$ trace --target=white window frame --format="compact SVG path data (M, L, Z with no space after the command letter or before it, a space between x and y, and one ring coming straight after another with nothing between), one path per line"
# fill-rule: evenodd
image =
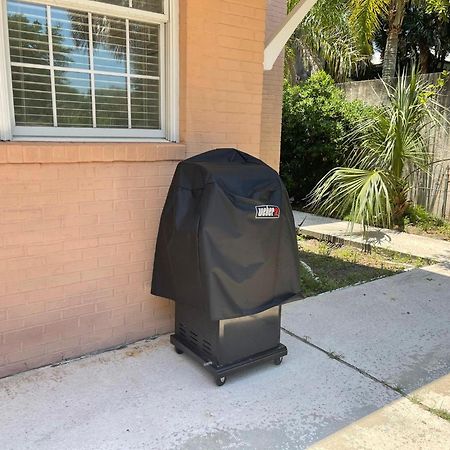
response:
M39 4L128 19L157 24L161 27L160 38L160 114L161 130L69 127L29 127L15 125L12 83L7 20L7 0L0 0L0 140L47 140L70 141L166 141L179 142L179 0L164 0L164 13L162 14L113 5L90 0L18 0L23 2Z

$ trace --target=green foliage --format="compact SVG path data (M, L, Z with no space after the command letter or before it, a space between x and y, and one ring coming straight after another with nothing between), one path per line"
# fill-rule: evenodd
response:
M406 5L405 15L402 26L402 31L399 36L397 56L397 69L399 73L406 67L410 65L412 60L417 60L423 73L441 72L446 65L445 60L450 50L450 30L447 19L436 12L429 12L426 8L423 2L413 2ZM388 25L386 19L383 21L384 25L375 35L374 44L378 49L385 49L388 35Z
M425 231L429 230L433 228L448 227L450 230L450 224L443 219L435 216L430 213L423 207L419 205L415 205L411 204L408 208L405 215L405 219L406 223L417 226Z
M435 59L444 63L448 45L448 26L450 11L450 0L318 0L287 43L286 62L286 69L290 72L288 77L294 84L297 80L297 76L304 77L310 69L319 68L326 70L336 81L342 81L355 76L359 77L370 65L369 61L373 53L374 42L383 55L384 76L387 80L393 77L397 66L397 54L409 61L412 54L419 57L423 68ZM288 12L298 4L299 0L288 0ZM396 47L400 39L399 52L389 50ZM406 28L404 22L405 14L409 15ZM421 14L409 14L413 9Z
M429 165L429 150L423 131L428 131L445 120L439 109L443 109L436 101L435 97L438 91L413 69L410 78L404 72L394 87L385 84L388 102L375 110L373 116L364 118L349 135L349 140L360 147L346 160L346 167L337 167L331 170L317 185L311 193L309 206L319 213L332 216L344 216L350 212L352 222L361 223L365 230L370 225L389 227L393 225L403 226L403 218L409 203L408 198L410 174L416 171L426 171Z
M283 114L281 146L281 175L290 195L295 197L295 203L301 203L314 186L329 170L343 163L345 154L354 148L351 142L344 142L343 137L347 135L357 121L363 116L369 114L370 108L358 101L350 102L346 100L342 91L334 83L331 77L324 72L320 71L311 76L308 80L299 85L291 87L286 83L284 89Z
M442 20L448 20L449 18L450 1L448 0L425 0L426 9L428 13L430 13L434 12L438 13Z
M357 39L360 46L366 53L371 54L372 49L370 42L372 40L375 33L382 26L382 18L388 16L389 7L392 3L391 0L350 0L351 10L351 21L353 33L357 36Z
M450 222L444 219L435 216L431 214L424 208L422 206L410 204L406 212L404 220L405 226L407 231L414 234L422 234L431 235L432 237L446 240L450 240Z
M342 2L342 0L318 0L296 30L287 43L285 57L285 67L288 71L286 78L290 79L292 84L296 84L296 58L300 56L309 65L326 70L336 81L344 81L365 68L370 58L367 54L360 51L355 36L351 31L350 17L351 13L348 2ZM298 2L298 0L288 0L288 10L292 9Z

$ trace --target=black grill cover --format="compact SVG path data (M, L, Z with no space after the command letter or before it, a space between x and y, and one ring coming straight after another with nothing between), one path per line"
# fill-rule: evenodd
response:
M299 291L299 273L295 227L287 193L276 171L258 159L235 149L216 149L184 160L177 167L162 214L157 241L151 290L153 294L205 310L213 321L254 314L285 302Z

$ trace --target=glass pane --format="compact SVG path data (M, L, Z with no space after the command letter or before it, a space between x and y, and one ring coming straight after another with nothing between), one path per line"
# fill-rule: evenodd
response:
M16 125L23 126L53 126L53 117L51 91L50 76L50 70L44 69L12 66L12 77L15 117Z
M131 78L131 116L132 128L160 129L159 100L159 80L145 79L141 79Z
M163 0L97 0L103 3L106 3L119 6L132 7L130 8L136 9L153 12L159 13L163 13Z
M89 69L89 33L88 14L75 12L56 8L51 8L52 37L54 65L75 68Z
M95 75L95 91L96 111L97 127L102 127L109 128L113 127L118 128L128 128L128 111L127 94L126 77L99 75Z
M159 25L149 25L130 21L129 27L130 33L130 71L132 74L156 76L159 76Z
M130 1L128 0L97 0L103 3L105 3L119 6L128 7L130 6Z
M122 73L126 72L126 33L125 20L92 15L93 28L94 52L94 69L100 71L109 71Z
M8 1L7 7L8 13L8 22L9 38L11 61L16 62L45 65L49 65L49 49L47 31L46 8L45 6L23 3L12 1Z
M58 126L73 127L92 127L92 122L91 102L90 81L89 74L72 72L67 72L55 70L55 79L56 101Z
M163 0L132 0L132 8L142 10L160 13L163 13Z

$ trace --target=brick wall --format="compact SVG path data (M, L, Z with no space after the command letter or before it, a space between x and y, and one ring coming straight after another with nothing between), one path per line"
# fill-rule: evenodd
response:
M260 136L263 76L263 56L265 33L266 0L191 0L180 2L180 33L186 37L181 42L181 51L182 57L180 63L182 136L187 145L187 154L192 155L211 148L228 146L237 147L256 156L260 155Z
M284 56L284 52L282 52L276 61L272 69L264 72L261 120L261 124L260 143L261 149L260 158L277 170L279 170L280 152L281 117L282 107ZM272 35L285 17L287 12L286 0L267 0L266 31L266 40L270 39Z
M272 144L265 147L263 157L276 167L278 150L276 133L279 123L267 135L261 128L269 123L269 108L280 108L279 100L263 104L267 115L262 122L263 92L267 100L271 88L278 88L279 71L267 84L263 70L266 0L180 0L180 112L181 144L0 143L0 377L17 372L170 331L173 326L173 305L169 301L151 296L149 292L156 234L161 210L176 164L186 156L220 146L234 146L259 157L262 139Z
M162 206L177 162L185 157L184 145L115 144L0 144L0 160L9 161L0 165L0 377L34 367L129 342L171 330L173 319L173 305L167 300L154 297L149 294L155 239Z

